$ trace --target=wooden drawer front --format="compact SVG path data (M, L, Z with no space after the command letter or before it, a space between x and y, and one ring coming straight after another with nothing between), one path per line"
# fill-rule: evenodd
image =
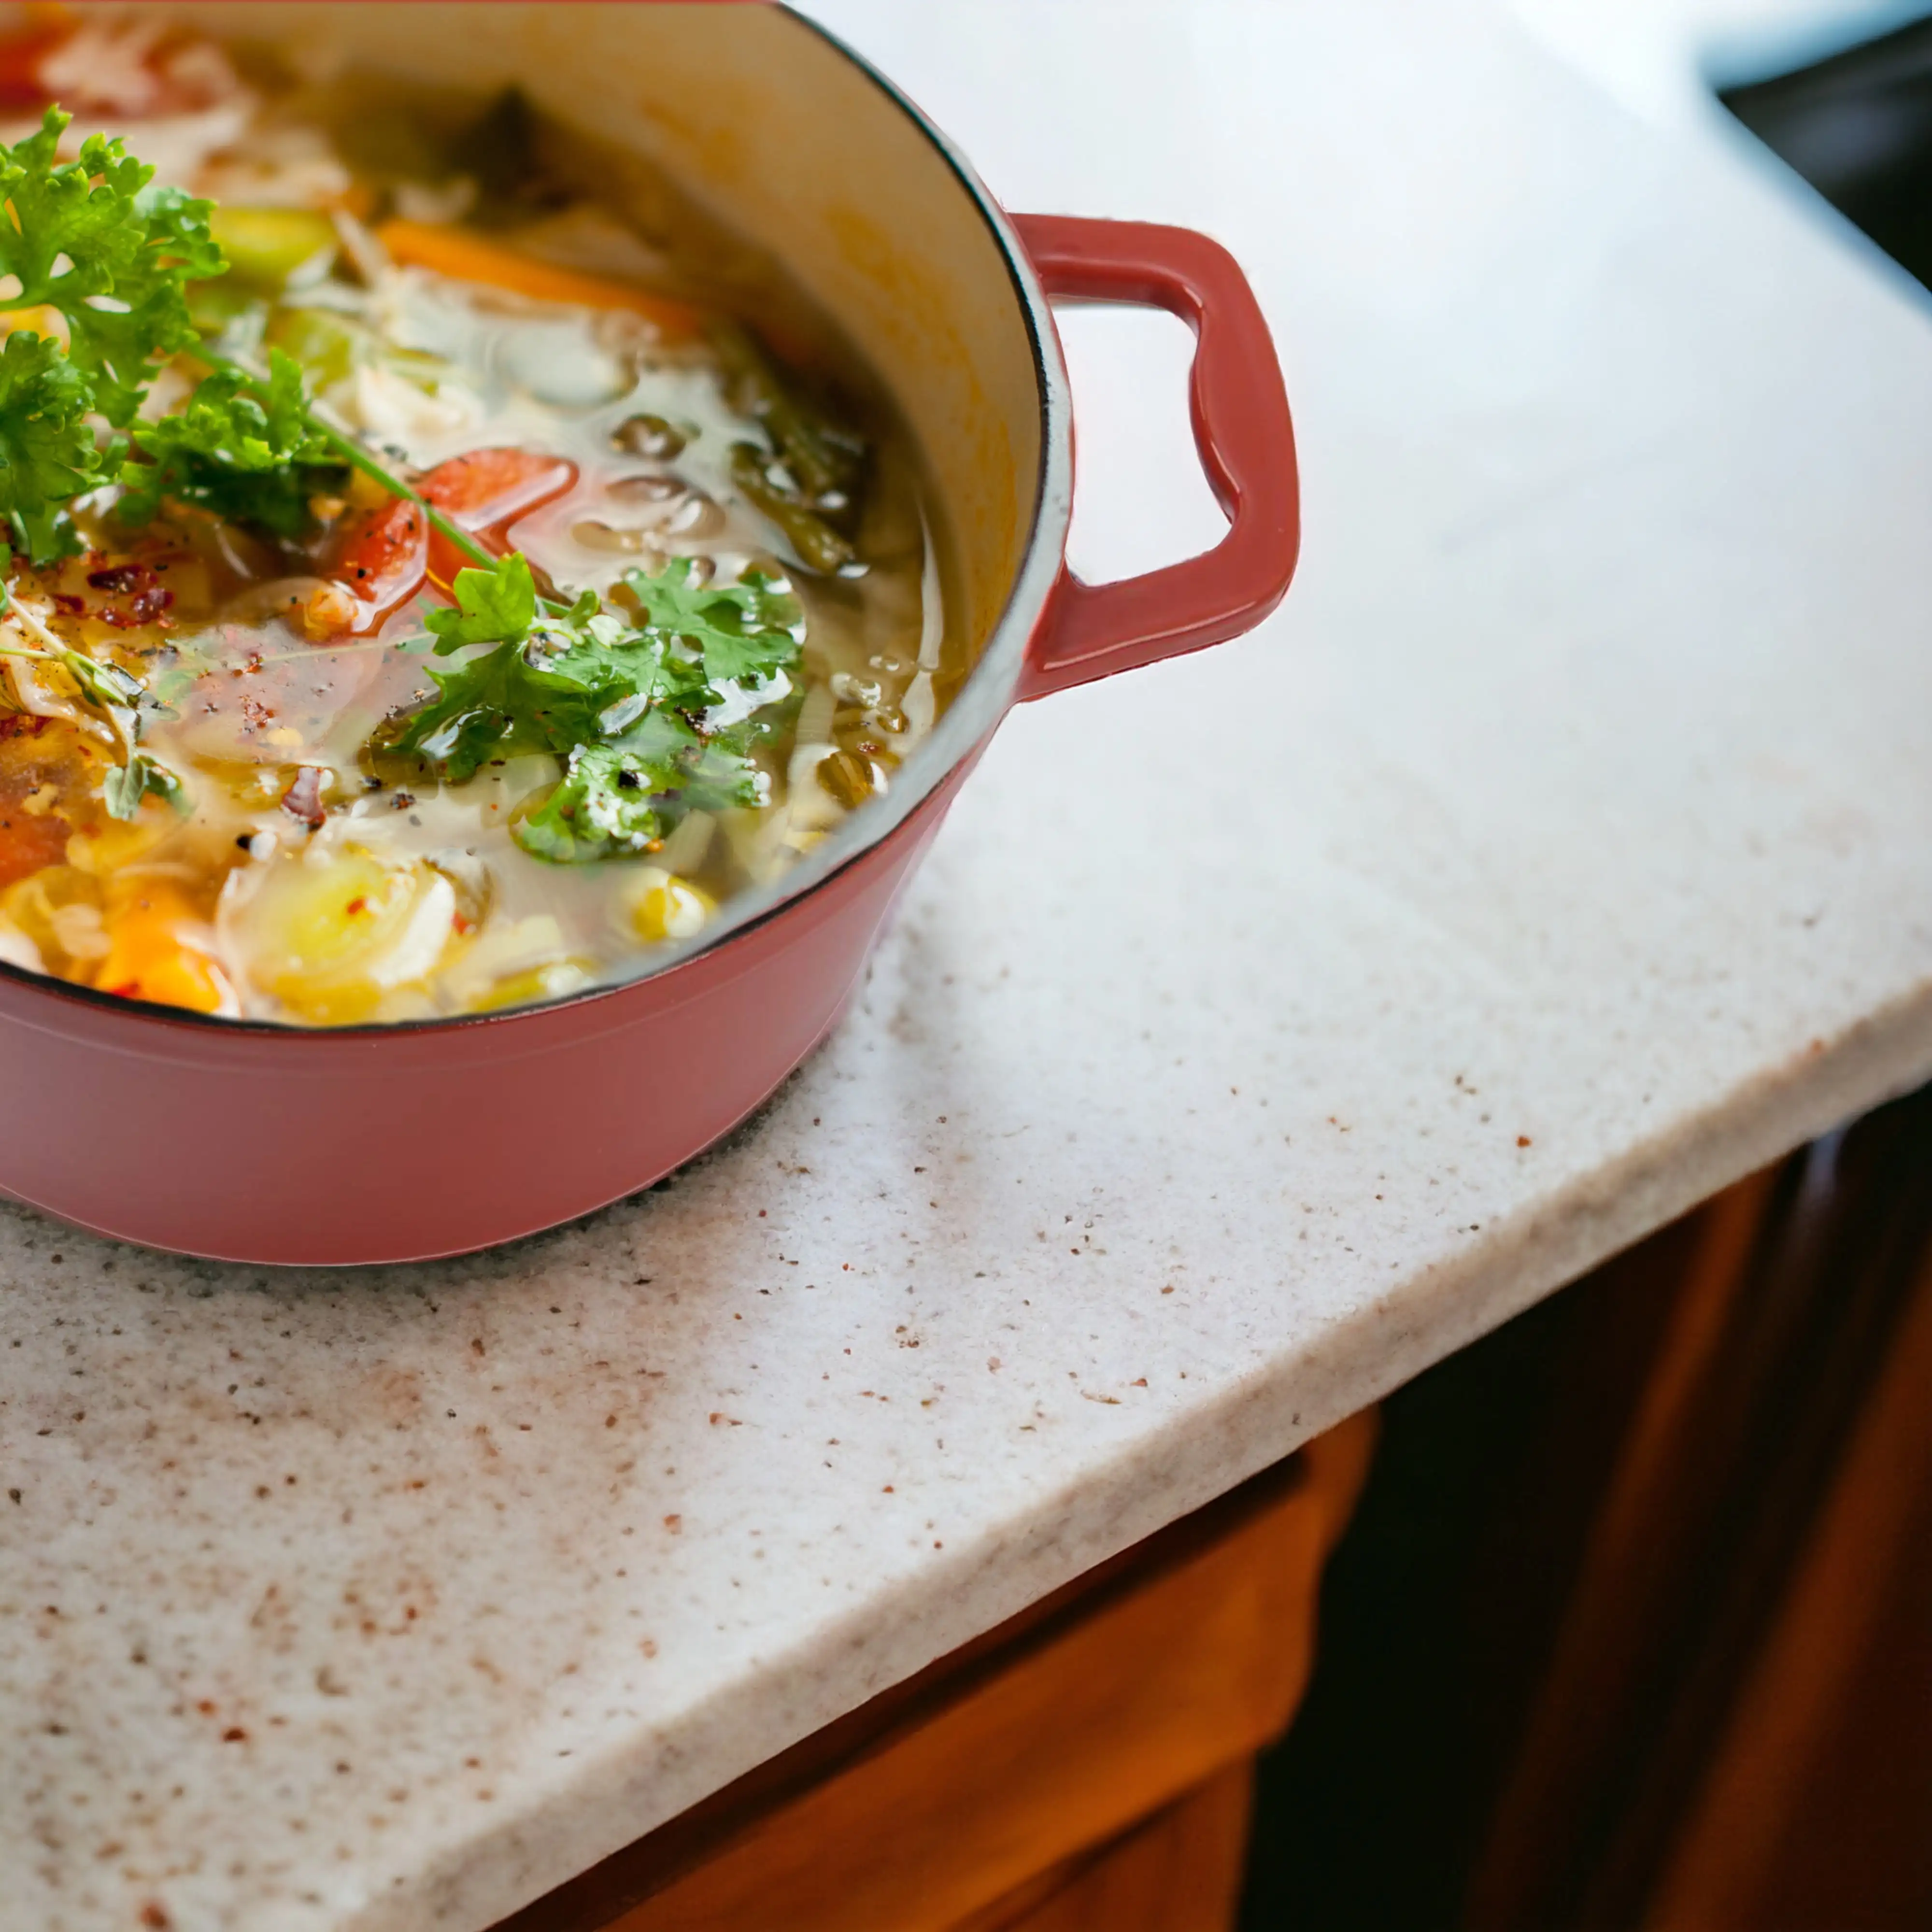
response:
M1079 1876L1056 1872L1148 1822L1150 1836L1110 1877L1096 1862L1090 1886L1132 1885L1132 1872L1204 1858L1245 1818L1246 1760L1287 1725L1311 1668L1319 1573L1366 1472L1374 1421L1364 1415L1309 1444L1296 1458L1095 1574L1097 1579L916 1679L912 1697L890 1693L891 1720L860 1739L830 1763L806 1741L795 1780L782 1775L787 1756L677 1822L506 1923L503 1932L964 1932L968 1922L1025 1927L1027 1888L1066 1890ZM1057 1926L1082 1894L1040 1899L1041 1926ZM1240 1786L1214 1780L1232 1766Z

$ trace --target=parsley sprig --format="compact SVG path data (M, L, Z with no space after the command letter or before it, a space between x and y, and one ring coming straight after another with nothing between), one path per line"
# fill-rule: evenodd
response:
M14 308L50 306L58 310L67 327L68 360L89 382L92 404L112 425L124 428L133 420L159 361L197 342L184 293L186 282L219 274L226 265L208 229L214 204L153 183L154 168L128 154L121 140L95 134L85 140L76 161L58 162L57 146L72 116L50 106L38 131L0 152L0 193L8 218L0 221L0 274L17 277L21 287L9 300Z
M28 328L11 332L0 361L0 515L37 568L79 549L64 506L109 478L113 466L88 420L96 415L118 430L131 423L160 361L197 341L184 292L188 280L218 274L224 265L208 227L213 204L152 184L153 169L127 154L120 140L90 135L75 161L58 160L58 140L72 117L50 106L38 131L0 152L0 274L18 283L4 301L11 310L52 309L60 318L65 344Z
M24 330L9 335L0 352L0 513L10 526L16 544L37 565L52 562L76 549L65 506L76 496L104 482L102 455L87 416L92 400L91 385L55 341Z
M129 460L119 474L124 490L116 513L136 526L152 520L165 500L190 506L288 539L299 536L310 522L310 499L318 492L340 485L345 466L329 437L312 418L300 367L280 350L273 350L266 384L258 384L240 368L224 368L203 380L183 410L134 428L132 441L141 460Z
M394 748L425 758L452 784L470 780L488 762L523 752L548 752L562 760L562 778L543 802L515 821L512 836L531 855L557 862L579 862L649 850L691 811L763 803L770 781L751 754L771 728L770 708L785 698L800 654L800 608L788 591L759 572L728 586L694 583L692 560L675 558L657 575L633 569L624 580L638 611L635 622L602 609L593 592L561 614L541 611L527 560L515 554L455 578L456 608L427 618L440 656L480 646L481 652L447 670L432 668L437 696L402 722Z
M34 134L0 150L0 274L19 286L0 299L12 311L50 308L60 316L65 344L27 328L11 332L0 360L0 517L36 568L79 550L66 506L106 482L122 482L130 521L151 518L164 497L194 505L286 536L299 533L309 497L344 465L363 470L393 494L421 502L408 485L318 414L292 360L272 352L266 374L225 359L204 346L190 315L188 286L224 274L229 266L210 229L214 204L153 182L154 169L127 153L121 139L90 135L72 162L58 159L58 142L72 116L52 106ZM128 460L124 437L101 445L91 418L128 431L162 362L189 351L211 370L184 410L132 431L139 460ZM433 524L465 555L487 563L489 554L434 506L423 506Z

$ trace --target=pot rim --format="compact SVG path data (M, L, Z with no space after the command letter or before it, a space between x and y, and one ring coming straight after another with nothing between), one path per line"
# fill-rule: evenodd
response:
M774 8L852 64L923 136L972 202L1000 252L1025 327L1038 389L1041 444L1034 512L1019 567L1003 610L961 688L934 728L901 769L890 790L849 817L823 844L778 879L730 901L716 926L693 939L658 952L635 974L508 1010L318 1028L280 1020L207 1014L82 987L0 958L0 984L60 1002L74 1001L142 1027L213 1029L217 1036L250 1034L315 1042L438 1034L512 1025L520 1020L621 997L719 951L780 916L899 831L995 728L1013 702L1028 647L1062 574L1072 508L1073 469L1070 387L1048 297L1014 224L962 150L898 86L838 36L785 0Z

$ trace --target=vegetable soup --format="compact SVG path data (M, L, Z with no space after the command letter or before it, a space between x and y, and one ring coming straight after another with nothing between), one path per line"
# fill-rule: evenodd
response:
M494 1011L622 979L705 931L731 896L773 880L893 779L968 668L945 614L944 549L909 434L833 329L772 266L712 228L674 185L538 116L523 100L408 94L311 56L222 46L152 21L48 17L0 50L0 531L12 547L0 620L0 959L101 992L212 1014L325 1026Z

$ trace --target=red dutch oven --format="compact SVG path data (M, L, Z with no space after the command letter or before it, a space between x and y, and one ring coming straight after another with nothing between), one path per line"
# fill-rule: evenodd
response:
M328 1031L212 1019L98 994L0 965L0 1187L20 1200L106 1234L200 1256L268 1264L370 1264L470 1251L555 1225L638 1190L688 1160L755 1110L836 1024L897 896L974 763L1010 706L1237 635L1271 611L1287 590L1298 550L1298 489L1288 405L1267 325L1240 269L1215 242L1173 226L1004 213L947 140L889 84L812 24L778 7L642 4L263 5L224 3L166 10L225 34L341 41L349 57L442 86L518 84L566 119L634 149L695 189L717 217L777 255L838 319L891 389L921 442L958 548L965 616L982 641L974 672L896 783L766 896L739 901L692 950L664 955L631 982L504 1015ZM1182 317L1197 334L1191 405L1198 454L1231 524L1211 553L1122 583L1090 586L1066 568L1074 434L1051 304L1056 300L1154 305Z

